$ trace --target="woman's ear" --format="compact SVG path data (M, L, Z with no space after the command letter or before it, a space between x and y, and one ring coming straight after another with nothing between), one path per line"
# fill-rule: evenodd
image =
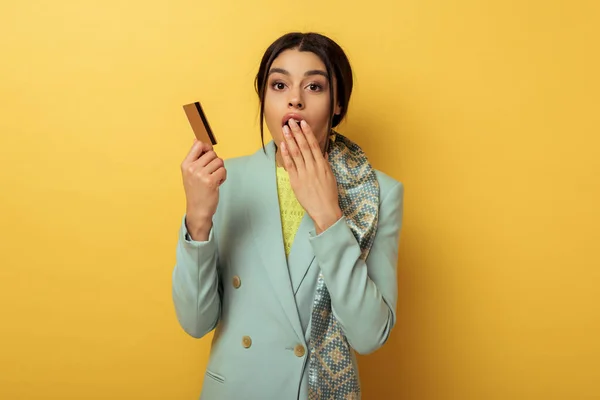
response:
M342 111L342 108L338 102L335 108L334 113L336 115L340 115Z

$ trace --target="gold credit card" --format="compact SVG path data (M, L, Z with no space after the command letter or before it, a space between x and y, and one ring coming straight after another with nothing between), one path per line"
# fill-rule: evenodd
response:
M197 139L202 142L206 143L210 142L212 145L216 145L217 142L199 102L188 104L183 106L183 107L193 131Z

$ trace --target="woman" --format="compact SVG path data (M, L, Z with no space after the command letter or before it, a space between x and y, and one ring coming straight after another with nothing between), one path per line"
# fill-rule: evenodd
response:
M360 399L360 388L355 353L365 354L373 352L385 343L394 324L397 295L396 265L402 214L403 185L372 167L359 147L333 130L345 116L352 89L352 71L344 51L329 38L315 33L290 33L276 40L265 52L255 82L261 105L261 138L265 123L274 139L253 155L222 161L208 143L195 142L181 166L187 205L181 227L173 278L173 298L178 319L184 331L199 339L216 328L202 391L201 399Z

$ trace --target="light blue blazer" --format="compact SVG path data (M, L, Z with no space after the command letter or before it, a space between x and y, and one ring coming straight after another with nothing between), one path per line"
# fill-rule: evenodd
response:
M208 240L202 243L191 240L186 230L184 215L180 230L172 279L172 294L178 321L189 335L199 339L216 328L200 399L206 400L279 400L308 399L308 356L307 345L310 335L311 313L318 274L322 271L331 297L332 309L354 351L361 354L371 353L385 343L396 320L398 244L402 218L403 185L377 170L380 187L379 225L372 249L366 262L359 260L360 247L343 217L320 235L315 234L313 221L306 214L301 222L287 260L284 251L276 182L275 145L270 141L266 146L267 154L261 149L252 155L226 160L227 179L220 189L220 198Z

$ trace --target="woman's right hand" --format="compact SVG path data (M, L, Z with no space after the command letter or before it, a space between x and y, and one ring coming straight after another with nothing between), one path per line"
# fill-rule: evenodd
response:
M218 157L210 143L204 143L196 140L181 165L182 176L186 199L186 224L188 232L194 241L207 241L212 225L212 218L216 211L219 198L219 187L226 179L226 171L223 160Z

